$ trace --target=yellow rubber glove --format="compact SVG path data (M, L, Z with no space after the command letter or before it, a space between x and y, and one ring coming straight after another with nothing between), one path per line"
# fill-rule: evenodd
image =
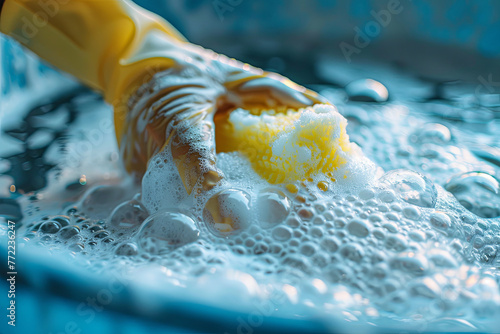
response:
M116 123L117 137L121 138L126 111L126 103L130 94L142 84L150 80L156 72L175 66L175 61L169 56L168 51L160 48L149 48L146 44L152 32L163 35L168 39L174 41L185 41L184 37L165 21L154 14L144 10L129 1L107 0L6 0L2 9L0 20L0 31L15 38L42 58L62 70L71 74L91 87L102 92L106 101L116 108L118 119Z
M6 0L1 14L0 25L1 31L14 37L44 59L103 93L106 101L114 106L116 135L122 152L126 168L130 171L144 172L151 157L171 143L171 150L187 192L191 192L199 180L203 189L209 189L219 182L222 176L215 166L215 142L213 117L216 111L221 114L239 107L251 110L280 110L295 109L323 102L316 94L275 73L268 73L189 43L166 21L127 0L86 1L82 0Z
M113 105L115 112L115 131L126 169L141 174L145 172L149 159L162 150L170 150L188 195L196 188L199 192L211 189L220 182L223 176L216 166L214 115L219 130L217 151L241 151L249 157L257 171L271 183L297 180L318 172L326 172L345 161L329 148L335 139L338 151L347 150L348 138L345 132L345 120L330 125L331 117L322 125L320 121L313 127L298 124L297 137L301 144L316 149L317 163L308 164L294 156L287 160L280 157L268 157L267 151L272 139L282 131L294 126L298 117L277 117L272 125L267 122L249 127L239 132L228 122L231 112L241 107L256 116L265 111L287 115L318 103L329 103L316 94L275 73L269 73L189 43L163 19L126 0L5 0L0 17L0 31L12 36L44 59L90 86L102 92L107 102ZM217 220L232 221L231 217L224 217L216 206L209 210L214 217L223 217ZM296 163L300 164L305 173L294 173ZM281 177L280 173L289 173L291 177ZM332 131L336 126L340 131Z

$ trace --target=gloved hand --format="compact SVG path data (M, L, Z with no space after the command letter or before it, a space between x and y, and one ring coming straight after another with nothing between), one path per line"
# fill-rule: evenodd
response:
M326 102L315 93L304 88L277 74L269 73L189 43L166 21L126 0L89 1L81 0L6 0L1 13L0 30L14 37L37 54L59 68L72 74L88 85L103 92L106 101L114 105L116 135L127 170L144 173L150 158L170 145L171 152L187 192L191 193L197 184L201 185L198 191L208 190L215 186L223 177L215 164L214 114L230 112L236 108L243 108L257 113L265 109L283 110L299 108Z
M223 177L216 167L214 123L214 115L228 113L237 108L242 108L256 113L271 109L285 111L290 108L296 109L321 102L317 95L276 74L266 72L198 47L186 43L172 46L179 57L175 59L176 65L171 69L157 73L154 78L140 88L130 99L122 147L126 161L134 170L142 170L150 157L170 144L171 153L187 191L190 193L197 183L201 182L200 190L209 190Z

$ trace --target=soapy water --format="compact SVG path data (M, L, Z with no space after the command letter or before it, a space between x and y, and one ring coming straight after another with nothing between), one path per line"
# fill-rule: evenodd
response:
M468 148L466 123L437 122L430 113L422 112L428 104L406 101L404 97L385 104L355 103L332 99L348 122L348 135L361 149L328 177L321 174L291 185L270 184L257 174L246 157L238 153L219 153L217 164L225 176L225 183L202 196L187 195L168 151L152 157L140 188L118 168L112 131L102 131L103 142L86 155L71 157L72 163L62 160L58 176L32 198L24 196L20 199L25 217L19 232L26 247L41 246L56 254L66 254L93 273L124 272L143 277L155 288L182 292L198 300L226 307L250 310L272 298L274 291L282 293L277 313L288 316L319 315L345 323L413 330L452 329L493 331L497 329L500 310L500 254L500 194L497 165L477 158ZM212 219L205 208L213 200L223 205L223 214L236 220L237 232L232 233ZM75 172L85 171L85 179L78 175L80 187L66 198L57 192L75 176ZM92 120L92 114L81 114L84 120L74 126L79 131L88 130L110 114L97 109L103 115Z

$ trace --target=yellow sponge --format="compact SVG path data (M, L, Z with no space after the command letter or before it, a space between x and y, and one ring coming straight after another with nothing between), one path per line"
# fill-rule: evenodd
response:
M317 173L322 173L328 175L334 170L347 162L347 155L351 149L349 140L346 130L347 121L336 110L332 105L322 104L297 110L288 110L278 114L273 110L251 110L237 109L227 114L215 116L216 131L216 146L217 152L227 152L238 151L247 156L256 172L270 183L275 184L307 180Z

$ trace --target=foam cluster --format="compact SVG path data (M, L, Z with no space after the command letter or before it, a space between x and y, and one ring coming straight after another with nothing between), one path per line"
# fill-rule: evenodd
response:
M344 320L351 332L367 332L352 328L355 323L378 327L393 326L415 331L423 328L457 330L496 329L500 313L500 218L497 214L499 186L496 176L475 171L479 165L453 143L444 128L424 124L417 134L407 131L415 127L415 119L408 125L389 112L401 111L390 106L383 112L373 111L363 125L349 131L351 137L375 163L358 152L357 145L349 143L345 132L346 120L330 106L319 106L276 114L271 111L259 113L238 109L217 122L218 142L217 166L225 177L219 189L195 196L187 194L168 149L152 158L142 184L142 194L126 191L125 182L118 186L99 186L90 190L77 202L58 214L42 215L21 227L22 243L40 244L54 253L69 254L87 270L97 274L133 272L141 282L147 277L148 285L162 292L180 291L181 297L234 309L245 307L247 311L280 295L275 306L286 316L311 314ZM356 109L357 122L361 122L361 113Z

